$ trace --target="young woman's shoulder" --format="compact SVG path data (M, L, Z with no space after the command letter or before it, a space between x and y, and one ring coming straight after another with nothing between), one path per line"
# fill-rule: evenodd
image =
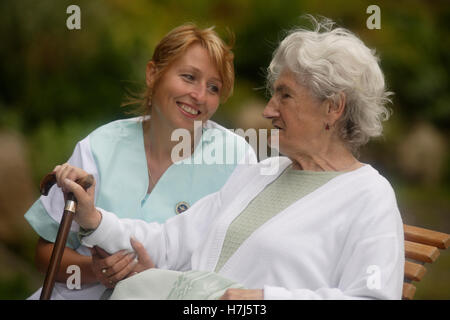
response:
M115 120L101 126L94 130L90 135L91 137L96 136L102 136L109 137L129 133L130 131L135 132L141 128L143 119L142 117L134 117L130 118Z

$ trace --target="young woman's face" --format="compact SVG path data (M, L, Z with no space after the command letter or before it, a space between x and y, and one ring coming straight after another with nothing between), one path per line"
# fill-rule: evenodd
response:
M169 65L165 71L153 86L152 105L151 115L153 120L162 122L173 129L184 128L192 131L194 121L200 121L204 122L211 118L217 109L219 105L222 86L222 81L215 65L209 55L207 50L199 44L192 44L183 55ZM155 67L150 63L147 68L147 83L152 82L155 76Z

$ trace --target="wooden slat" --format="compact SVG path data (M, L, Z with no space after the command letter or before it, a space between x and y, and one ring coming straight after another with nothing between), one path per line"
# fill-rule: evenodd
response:
M422 265L408 261L405 261L405 277L410 280L413 281L420 281L426 272L426 268Z
M409 241L405 241L404 246L405 244L405 256L411 259L423 262L431 263L435 261L439 255L439 250L435 247L418 243L416 243Z
M413 299L416 289L416 287L410 283L404 283L403 286L402 299L406 300L410 300Z
M404 224L404 231L405 239L413 242L417 242L428 245L437 247L441 249L445 249L449 247L450 243L450 235L448 234L423 228L408 225Z

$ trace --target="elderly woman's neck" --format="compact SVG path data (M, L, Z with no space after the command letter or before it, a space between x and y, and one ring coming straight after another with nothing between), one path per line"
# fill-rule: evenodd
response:
M288 156L293 162L293 168L298 170L313 171L351 171L359 168L363 166L343 144L333 144L332 146L317 152L300 152Z

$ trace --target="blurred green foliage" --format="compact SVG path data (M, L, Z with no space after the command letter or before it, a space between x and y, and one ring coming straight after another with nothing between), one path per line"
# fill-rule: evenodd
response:
M203 27L216 26L216 30L225 38L229 39L228 28L235 34L236 40L234 48L236 73L235 95L214 116L215 120L232 128L237 114L244 108L247 101L257 99L263 104L266 98L263 88L265 71L274 49L287 30L300 25L309 26L300 16L306 13L326 16L359 35L368 46L377 49L390 91L395 91L393 103L394 116L386 128L385 138L370 144L362 153L363 157L375 164L390 180L396 191L405 222L449 232L450 157L446 151L444 168L439 181L431 186L426 186L417 181L411 181L397 169L403 165L395 160L396 149L413 123L419 120L429 122L448 142L450 123L449 56L450 40L450 7L447 1L352 1L275 0L271 1L249 0L162 0L144 1L98 0L94 1L42 0L2 0L0 4L0 65L0 129L20 132L26 139L33 180L36 185L45 173L69 157L75 144L96 127L106 122L128 116L120 106L124 99L127 87L139 90L143 87L145 66L155 45L164 34L174 27L186 22L194 22ZM449 255L445 254L433 269L433 275L425 278L418 288L417 298L450 298L449 281ZM0 298L8 298L7 290L14 292L9 298L23 298L31 293L21 277L4 281L0 276ZM381 30L369 30L366 26L366 7L375 3L381 7ZM67 30L66 25L66 7L76 3L81 9L81 30ZM438 279L447 278L446 285Z
M31 293L34 288L30 288L25 275L19 273L10 277L0 278L0 300L17 300L24 299L24 293Z

